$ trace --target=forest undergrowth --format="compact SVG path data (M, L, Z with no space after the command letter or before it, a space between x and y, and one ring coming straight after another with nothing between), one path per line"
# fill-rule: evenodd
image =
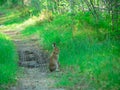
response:
M101 19L97 24L94 19L89 12L83 13L81 12L74 15L75 14L72 14L52 15L52 17L50 12L47 12L47 16L45 11L44 15L48 17L42 22L36 22L36 24L28 27L24 30L21 33L27 36L35 34L39 34L40 40L41 38L40 43L43 47L49 51L49 53L51 52L52 48L52 46L51 46L53 42L56 42L58 47L60 48L60 59L59 59L61 66L61 70L63 73L59 76L61 77L55 77L55 74L53 74L53 78L55 78L58 82L56 83L56 87L64 87L70 89L77 89L81 88L76 86L82 85L87 85L87 90L88 89L93 88L97 90L99 89L104 90L117 90L120 88L119 85L119 79L120 81L119 74L120 74L119 70L120 66L119 67L120 61L119 55L120 46L119 48L120 43L117 34L115 37L114 34L115 32L112 31L110 27L109 19L105 20L101 16ZM84 78L83 82L81 78L82 77ZM86 89L86 87L83 87L84 90ZM43 12L40 14L43 14L44 10ZM50 18L49 16L50 13Z
M56 80L57 82L55 86L58 87L63 87L68 89L68 90L72 89L75 90L79 89L88 90L93 89L98 90L119 90L120 86L119 87L120 76L119 78L120 73L119 68L120 70L120 52L119 54L120 48L120 39L119 34L114 31L111 30L111 22L110 24L109 19L110 18L106 19L104 17L100 17L100 20L96 22L90 12L81 12L74 14L69 13L61 14L54 14L47 10L42 10L41 14L34 16L38 18L38 21L33 25L28 26L28 27L21 31L21 35L22 34L27 37L30 36L35 35L39 35L40 40L39 44L51 54L52 48L51 44L55 42L60 49L60 54L59 59L61 71L61 74L58 73L53 73L50 77ZM15 63L16 57L16 52L12 43L7 39L3 39L3 34L0 40L4 43L0 44L1 53L0 51L0 57L2 57L0 60L2 66L1 70L2 74L1 73L0 79L2 76L0 83L5 83L9 81L7 80L12 80L11 78L15 75L17 67ZM5 26L10 26L14 24L17 24L22 23L26 20L31 17L27 16L22 17L22 21L21 19L21 15L20 17L14 18L12 18L9 23L9 21L5 22ZM4 77L6 72L8 76ZM9 67L10 67L7 71L5 69ZM57 78L56 74L60 74L58 76ZM12 60L8 63L9 61L7 60ZM6 54L6 50L8 51Z

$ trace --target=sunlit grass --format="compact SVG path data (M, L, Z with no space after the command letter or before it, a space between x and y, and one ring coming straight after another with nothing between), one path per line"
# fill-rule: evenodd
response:
M108 23L109 19L106 21L101 18L101 22L100 20L96 25L96 23L89 13L81 13L77 14L74 16L72 16L68 14L60 15L56 15L50 22L48 17L47 20L45 15L44 17L44 12L42 15L38 16L33 16L21 23L9 23L9 25L5 26L4 30L9 29L21 31L21 33L25 36L34 35L32 34L38 35L39 34L40 39L40 43L45 49L49 50L49 54L51 52L52 48L52 46L51 46L53 42L56 42L58 47L60 48L60 57L59 62L60 60L61 70L62 74L58 77L54 77L57 75L54 72L51 77L58 81L56 84L57 87L64 87L68 89L71 89L76 90L76 89L80 90L81 87L84 89L84 90L91 89L99 90L97 89L106 90L117 90L119 89L119 85L120 77L119 79L120 71L119 73L120 65L119 67L120 61L119 57L120 55L119 51L120 49L120 43L118 39L110 38L107 35L108 31L110 31L110 23ZM87 87L83 87L81 86L85 86Z
M56 8L57 4L52 7L51 6L49 2L51 0L47 0L44 2L48 2L40 5L37 5L37 3L31 3L32 8L17 5L11 7L15 7L14 8L10 8L11 4L10 6L6 4L1 7L0 5L0 14L1 12L0 21L0 31L9 31L13 30L17 32L21 32L20 35L29 36L34 34L35 35L39 35L40 45L51 53L52 49L52 43L55 42L60 49L60 58L59 56L60 67L61 71L59 72L52 73L51 76L52 79L56 80L55 86L60 88L63 87L69 90L119 90L120 88L120 47L119 32L120 31L116 32L111 31L111 18L107 16L103 16L103 17L99 15L99 20L95 20L91 13L85 10L84 13L80 12L72 14L67 14L67 12L64 14L58 15L54 14L54 16L51 11L47 10L43 10L40 15L36 16L38 15L33 14L35 6L39 10L44 9L43 8L43 4L45 8L51 9L53 8L59 12L59 8L65 7L64 2L65 0L64 1L59 3L61 7ZM17 57L16 53L15 48L11 40L1 33L0 36L0 86L8 84L14 82L15 80L17 69ZM13 0L9 2L7 0L7 4L14 1L19 2L17 0ZM74 4L76 4L73 9L75 10L77 7L76 1ZM103 11L102 14L106 14ZM2 0L1 2L5 1L6 0ZM34 5L32 7L32 4L36 4ZM45 5L47 6L49 7L45 7ZM39 8L38 6L40 6L40 9ZM106 17L108 18L103 18Z
M88 87L83 87L83 89L87 89L86 90L90 88L98 90L99 89L110 90L108 89L114 90L114 88L118 90L119 86L119 79L120 81L119 74L120 74L119 70L120 66L119 67L120 61L119 56L120 54L118 53L120 49L119 44L120 46L119 40L118 40L107 38L106 33L108 33L108 28L109 24L110 23L106 24L108 22L99 22L97 28L97 25L95 26L94 20L92 20L92 16L91 19L88 13L87 15L78 14L78 16L72 17L69 15L59 15L54 18L53 21L49 22L50 23L47 22L31 26L25 29L25 30L21 32L26 36L34 34L39 34L41 40L40 43L45 48L51 52L52 48L52 46L51 46L53 42L56 42L58 47L60 48L60 61L62 72L63 72L61 76L57 78L56 76L56 80L60 82L55 83L57 87L65 87L69 89L77 89L79 90L76 85L81 85L81 88L83 84L84 85ZM79 78L84 78L84 79L81 83L79 79ZM107 25L102 27L104 23ZM57 75L55 74L54 73L53 78L55 79L54 75ZM92 24L91 25L92 21L94 24Z
M16 75L18 67L17 68L17 63L18 59L16 49L15 51L15 46L13 44L11 40L9 40L9 38L4 35L0 33L0 42L2 42L0 45L0 90L4 87L1 86L5 86L14 82L15 82Z
M3 24L7 25L13 22L14 20L15 22L15 19L19 18L20 12L15 8L16 9L11 9L7 8L9 9L3 8L0 7L0 12L1 10L0 14L1 12L0 20L0 24Z
M38 18L34 16L30 18L21 23L15 23L13 24L0 26L0 30L1 30L5 31L3 30L9 31L13 30L18 31L18 32L23 30L27 27L31 25L33 25L37 22Z
M9 21L7 19L10 17L7 16L5 17L5 21L6 19L8 21L7 22L6 22L2 20L0 20L4 22L5 23L0 26L0 30L1 30L5 31L3 30L9 31L14 30L19 32L27 28L28 27L29 29L29 25L31 28L31 26L36 24L36 23L40 25L42 23L47 19L49 19L48 15L47 18L46 17L46 16L48 14L45 13L44 12L45 12L44 10L42 15L41 14L37 16L34 16L34 15L30 17L26 16L25 18L23 17L18 16L18 17L10 18L11 20L12 21ZM30 30L30 32L35 30L33 29L34 30ZM16 15L17 16L16 14L15 14L12 16ZM46 14L46 15L45 16L44 14ZM0 19L2 19L1 17ZM36 28L37 30L37 27Z

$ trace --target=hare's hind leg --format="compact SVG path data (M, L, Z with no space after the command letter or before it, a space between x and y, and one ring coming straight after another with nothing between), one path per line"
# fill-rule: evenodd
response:
M56 62L56 71L60 71L59 68L59 64L60 63Z

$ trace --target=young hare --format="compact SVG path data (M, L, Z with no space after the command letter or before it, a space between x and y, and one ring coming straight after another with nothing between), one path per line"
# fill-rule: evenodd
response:
M58 63L59 55L59 49L57 48L55 43L53 43L52 47L53 45L53 51L50 57L49 68L49 69L51 72L54 71L59 71L59 61Z

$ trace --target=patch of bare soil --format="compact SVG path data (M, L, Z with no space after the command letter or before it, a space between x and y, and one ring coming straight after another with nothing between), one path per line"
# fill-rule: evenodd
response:
M8 89L11 90L65 90L61 88L58 89L56 88L53 88L55 81L49 78L48 75L49 74L50 74L49 70L48 69L48 55L44 50L40 48L39 43L39 39L37 37L21 38L22 37L18 32L14 31L4 31L2 32L10 36L11 38L14 42L17 48L17 49L19 56L19 60L18 65L23 68L23 72L20 76L19 74L18 80L16 84L16 85L13 86Z

